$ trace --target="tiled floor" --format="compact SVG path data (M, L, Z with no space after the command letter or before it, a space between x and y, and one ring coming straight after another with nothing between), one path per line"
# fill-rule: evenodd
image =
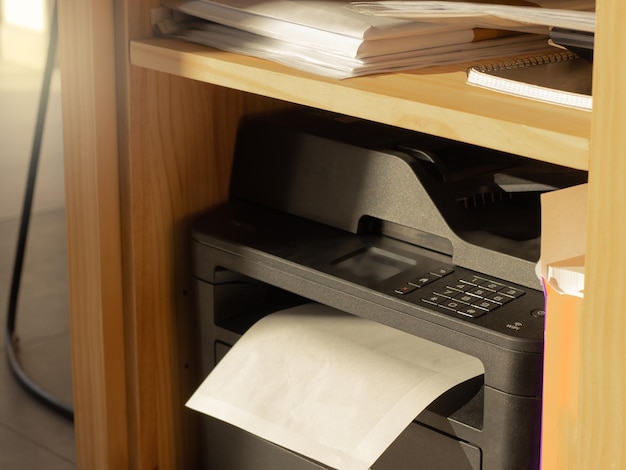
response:
M75 469L74 430L71 421L48 409L26 392L16 381L9 370L5 348L6 312L19 224L43 71L0 61L0 321L2 328L0 339L0 456L0 469ZM72 398L70 360L63 182L60 80L57 74L54 79L48 112L23 275L16 330L19 343L18 354L28 374L41 386L60 400L70 403Z

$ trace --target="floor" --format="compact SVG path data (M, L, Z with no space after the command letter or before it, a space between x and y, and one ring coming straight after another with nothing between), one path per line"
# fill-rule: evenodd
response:
M62 470L75 468L74 428L70 420L51 410L32 397L14 378L8 365L5 340L7 305L22 206L43 74L43 69L6 62L0 59L0 317L3 329L0 339L0 413L0 469L45 469ZM63 183L62 134L60 92L60 78L55 71L47 116L20 293L16 329L19 348L17 354L27 373L37 384L59 400L71 405L72 395L70 357Z

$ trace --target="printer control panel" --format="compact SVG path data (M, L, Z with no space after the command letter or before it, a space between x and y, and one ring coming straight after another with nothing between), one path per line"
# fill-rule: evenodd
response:
M541 339L543 335L544 319L544 297L541 291L523 286L455 265L417 255L415 265L386 280L372 284L372 288L410 306L421 310L439 314L511 338Z
M448 266L442 266L427 272L422 275L408 281L393 291L399 295L406 295L419 289L424 295L419 299L426 304L439 307L466 317L477 318L524 295L524 290L484 277L473 275L452 280L450 275L455 270ZM438 289L429 291L423 288L445 277L452 281L442 285Z
M544 297L542 291L455 264L450 257L399 240L373 235L336 237L331 244L310 251L316 255L310 259L311 267L337 278L382 294L377 300L411 316L417 316L448 327L463 330L473 335L484 335L484 339L507 338L515 342L522 339L541 344L543 340L544 320ZM368 291L360 291L359 296L369 295Z

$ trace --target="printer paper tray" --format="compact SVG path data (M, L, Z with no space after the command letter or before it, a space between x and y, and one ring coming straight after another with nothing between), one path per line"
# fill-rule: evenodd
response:
M205 423L208 440L208 447L206 467L215 470L332 470L328 467L299 455L218 420L208 417ZM372 467L372 470L440 470L444 469L465 470L481 470L481 451L476 447L443 434L414 422L401 434Z

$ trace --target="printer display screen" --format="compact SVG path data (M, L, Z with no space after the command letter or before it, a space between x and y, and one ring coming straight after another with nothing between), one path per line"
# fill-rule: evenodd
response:
M378 282L389 278L417 264L416 260L385 250L375 247L367 247L340 259L335 263L335 268L359 279Z

